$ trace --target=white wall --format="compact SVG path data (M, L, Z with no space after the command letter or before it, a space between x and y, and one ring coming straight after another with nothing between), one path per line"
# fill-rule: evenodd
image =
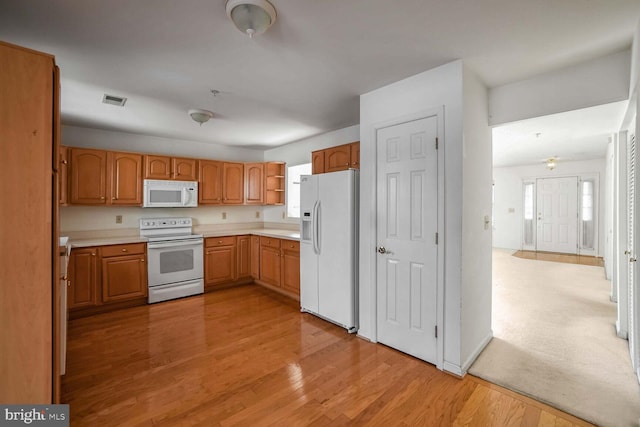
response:
M603 202L606 190L605 183L605 157L599 159L575 162L567 162L559 161L557 166L553 171L549 171L542 163L533 165L493 168L493 174L495 187L494 214L493 246L498 248L521 249L522 235L523 202L522 193L522 179L568 176L578 176L582 174L597 173L599 177L598 198L599 205L598 216L598 256L602 256L604 249L603 243L605 203ZM508 212L512 208L515 212Z
M485 218L491 219L492 175L492 143L491 130L488 124L488 89L465 67L463 77L464 128L463 135L463 208L462 231L461 326L461 353L462 371L465 372L492 337L491 324L492 290L492 236L490 222L485 229Z
M456 373L463 373L461 339L469 340L464 348L478 348L482 345L474 341L478 333L474 331L461 332L462 314L468 307L462 305L462 270L468 279L472 277L477 266L472 263L462 264L463 225L470 234L464 240L474 250L490 251L490 238L481 237L487 244L476 242L478 228L475 208L489 212L490 200L482 203L483 195L490 191L491 175L485 169L491 165L491 149L486 140L487 133L482 124L487 125L486 110L486 96L480 82L471 75L467 76L469 103L463 106L463 63L456 61L362 95L360 115L361 166L360 245L360 335L376 341L375 251L376 243L376 128L436 111L443 111L443 127L438 132L442 137L440 150L444 150L444 215L442 227L439 231L444 249L444 313L439 313L439 323L443 330L439 342L444 344L443 368ZM471 124L470 131L479 130L479 136L469 131L465 145L470 161L477 155L486 160L486 165L464 169L464 179L473 194L464 210L463 205L463 107L466 107ZM488 282L473 284L490 290L490 259L489 266L482 265L477 279L484 282L489 271ZM490 305L477 309L482 312L480 323L486 325L486 310L490 310ZM473 321L474 312L464 313L465 320ZM489 187L475 194L484 184Z
M248 149L211 143L205 143L193 141L171 139L146 135L70 126L62 126L62 145L73 147L92 148L118 151L124 151L175 156L234 161L263 161L264 157L263 150Z
M360 129L359 125L352 126L305 139L268 150L264 152L264 161L285 161L288 167L311 162L311 152L356 141L360 138ZM300 220L294 219L286 218L286 206L266 206L264 209L264 220L268 222L292 224L298 224Z
M626 50L562 69L547 73L525 80L492 88L489 95L490 113L490 124L495 125L562 112L569 111L629 99L629 81L631 61L631 50Z

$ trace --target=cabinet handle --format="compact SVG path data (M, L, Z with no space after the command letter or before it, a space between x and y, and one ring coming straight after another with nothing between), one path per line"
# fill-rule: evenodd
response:
M219 240L218 243L221 244L224 242L221 240Z
M101 200L105 200L105 196L101 196L100 199Z
M116 197L112 197L112 200L117 200L117 198Z
M128 249L124 248L123 247L122 252L127 252L127 250Z
M91 253L92 256L95 256L97 254L95 253Z
M140 262L145 262L145 260L144 259L140 259Z
M66 160L62 160L61 163L66 165L67 163L68 165L68 161Z

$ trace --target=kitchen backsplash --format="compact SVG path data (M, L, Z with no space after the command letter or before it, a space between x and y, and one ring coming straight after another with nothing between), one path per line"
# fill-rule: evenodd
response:
M263 206L211 206L192 208L156 208L122 207L67 206L60 208L60 233L96 230L108 230L112 232L122 231L124 236L131 234L131 230L139 230L139 218L172 217L184 216L193 218L194 226L236 224L245 224L255 226L255 223L263 224ZM122 223L115 223L118 216L122 217Z

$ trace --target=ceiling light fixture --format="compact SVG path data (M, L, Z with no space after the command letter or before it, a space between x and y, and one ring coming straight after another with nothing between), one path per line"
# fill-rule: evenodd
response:
M552 157L546 160L545 161L545 162L547 169L552 170L554 170L556 166L557 162L557 158Z
M265 0L228 0L226 4L226 10L227 14L239 30L253 38L253 34L262 34L276 21L276 11L272 4Z
M213 113L211 111L200 109L189 109L188 113L194 121L198 122L201 125L206 122L213 117Z

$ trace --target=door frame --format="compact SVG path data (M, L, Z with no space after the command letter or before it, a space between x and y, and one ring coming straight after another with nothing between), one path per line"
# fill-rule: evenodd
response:
M401 116L374 124L371 128L373 145L377 148L378 140L377 136L380 129L430 117L436 117L437 127L436 134L438 139L437 162L437 188L438 194L437 223L438 243L437 252L438 256L437 265L436 300L436 323L438 330L438 335L436 339L436 368L444 370L444 338L446 330L444 323L444 279L446 239L445 230L445 187L444 183L445 171L445 153L446 145L444 137L444 106L421 110L420 112ZM371 342L377 342L378 333L377 328L377 305L378 301L377 292L377 254L375 246L369 253L370 261L370 290L371 296L369 309L371 317ZM377 243L377 226L378 222L377 205L378 197L377 184L378 158L376 149L373 154L374 160L372 170L375 180L372 204L374 208L372 213L373 231L373 241Z

